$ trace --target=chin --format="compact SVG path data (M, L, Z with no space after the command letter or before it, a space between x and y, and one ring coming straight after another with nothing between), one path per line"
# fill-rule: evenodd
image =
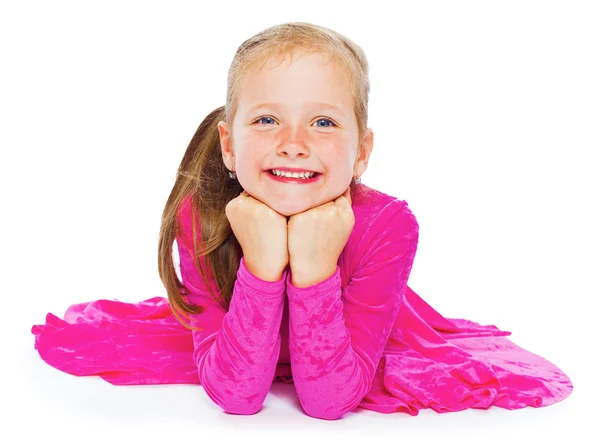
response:
M306 211L313 207L307 206L303 207L298 205L292 207L283 205L276 204L269 207L281 215L287 217L289 217L302 212Z
M301 213L319 205L319 204L314 205L308 202L295 201L293 202L288 201L288 202L280 200L276 201L268 201L268 200L264 202L273 210L280 214L280 215L288 217Z

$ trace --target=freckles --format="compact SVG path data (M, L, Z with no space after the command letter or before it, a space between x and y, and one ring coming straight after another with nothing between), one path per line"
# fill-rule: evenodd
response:
M270 163L268 151L264 146L255 145L247 149L245 155L245 161L256 171L262 173L263 169L269 167Z
M260 151L264 150L264 146L267 145L259 136L249 134L245 136L241 141L240 145L243 146L240 150L244 152L244 156L249 158L256 159L260 156Z
M259 138L255 135L251 134L248 134L242 138L241 142L249 150L254 149L254 147L260 144L260 142Z
M251 133L244 138L244 143L249 151L253 152L267 149L274 143L270 138L259 133Z
M333 144L325 153L325 154L330 162L339 165L343 164L348 163L350 158L350 154L349 150L345 145L339 144Z

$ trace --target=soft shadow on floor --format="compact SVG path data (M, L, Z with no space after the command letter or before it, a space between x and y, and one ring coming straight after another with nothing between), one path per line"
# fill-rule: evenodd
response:
M279 398L292 406L296 409L301 412L303 411L295 387L293 383L274 382L271 387L269 393Z

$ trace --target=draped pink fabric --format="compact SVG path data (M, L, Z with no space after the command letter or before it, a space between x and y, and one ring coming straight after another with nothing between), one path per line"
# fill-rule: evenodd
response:
M273 381L293 383L305 413L318 418L336 419L359 407L383 413L404 412L416 416L420 409L431 408L439 413L494 406L510 409L546 406L564 400L574 388L566 374L549 361L514 344L506 337L512 334L493 325L481 325L470 320L444 318L407 285L418 243L418 224L407 203L369 188L370 194L353 198L354 228L332 276L310 287L293 287L288 266L280 281L267 282L250 273L242 256L229 310L225 310L210 294L193 263L191 241L191 206L187 198L180 208L178 220L181 232L177 238L182 282L188 291L187 302L203 305L206 311L192 317L193 324L204 329L192 332L179 323L172 314L166 297L156 297L135 303L101 299L70 306L62 319L49 312L45 324L32 326L36 347L42 359L59 370L78 376L96 375L115 385L156 384L200 384L214 402L230 413L252 414L259 411ZM214 292L218 291L209 270Z

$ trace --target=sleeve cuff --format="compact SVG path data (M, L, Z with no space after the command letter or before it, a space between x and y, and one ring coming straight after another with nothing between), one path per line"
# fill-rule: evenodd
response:
M288 298L293 299L300 298L303 300L307 300L325 295L330 293L339 291L341 287L341 282L340 269L339 265L336 265L336 270L332 276L316 284L305 287L297 287L293 285L291 281L292 275L291 271L288 272L285 278Z
M283 271L282 276L278 281L267 281L257 277L249 271L245 264L244 256L242 257L238 271L238 279L253 290L273 297L280 296L283 292L285 288L285 282L288 272L287 268Z

